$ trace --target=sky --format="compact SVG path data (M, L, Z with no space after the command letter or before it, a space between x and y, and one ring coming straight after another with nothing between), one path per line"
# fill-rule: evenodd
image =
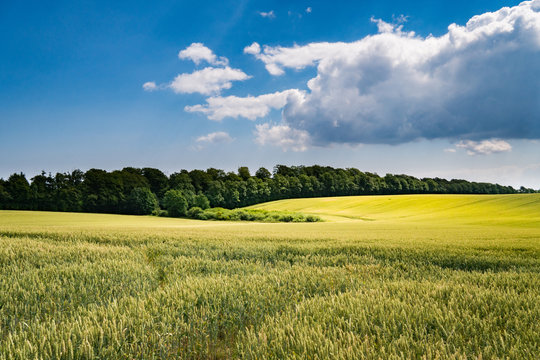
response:
M428 177L458 178L540 189L540 0L522 2L485 0L451 1L196 1L8 1L0 3L0 178L22 170L29 178L42 171L57 172L95 168L111 170L129 166L158 168L169 174L182 169L220 168L230 171L246 165L253 171L262 166L272 169L275 164L353 167L382 175L389 173Z

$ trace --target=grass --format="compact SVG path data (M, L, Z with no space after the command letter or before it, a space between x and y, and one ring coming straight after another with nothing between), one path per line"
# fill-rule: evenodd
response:
M166 359L170 358L321 359L409 359L413 358L442 359L537 359L540 349L540 194L522 195L444 195L386 196L284 200L252 207L273 211L288 211L319 215L325 222L309 223L284 223L220 222L137 216L12 211L0 211L0 359Z

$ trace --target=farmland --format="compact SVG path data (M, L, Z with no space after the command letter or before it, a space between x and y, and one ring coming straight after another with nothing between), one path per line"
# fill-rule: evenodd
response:
M314 223L264 223L190 220L144 216L14 211L0 211L0 359L166 359L170 358L321 359L331 358L404 359L416 358L471 359L490 358L537 359L540 350L540 194L507 195L414 195L349 197L284 200L252 206L259 209L297 212L317 215L325 221Z

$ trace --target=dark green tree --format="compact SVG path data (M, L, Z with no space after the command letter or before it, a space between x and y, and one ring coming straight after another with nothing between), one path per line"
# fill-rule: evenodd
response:
M209 208L210 207L210 203L208 199L203 193L196 195L194 198L193 207L197 207L202 209L204 210Z
M256 171L255 176L260 179L264 180L266 179L270 179L272 174L271 175L270 171L263 167L261 167Z
M11 201L12 200L10 195L5 188L5 184L6 182L2 179L0 179L0 209L6 209L8 205Z
M239 167L238 170L238 174L243 181L247 181L251 176L248 167L244 167L246 166L242 167Z
M148 215L159 209L159 206L157 198L150 190L151 189L145 187L141 188L139 187L132 190L126 201L126 213L130 214L141 215Z
M188 209L188 204L183 194L180 190L168 190L164 195L163 200L163 204L168 212L169 216L176 217L184 216Z
M24 174L22 172L18 174L12 174L8 179L5 185L5 189L9 195L9 198L12 200L8 204L8 208L18 210L24 210L31 209L30 203L31 195L30 185L27 180Z
M168 189L169 180L163 172L158 169L152 168L142 168L142 174L148 182L150 186L151 191L160 199Z

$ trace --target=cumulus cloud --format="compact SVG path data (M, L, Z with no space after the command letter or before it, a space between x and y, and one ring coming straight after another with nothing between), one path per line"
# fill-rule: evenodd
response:
M220 68L209 67L190 73L180 74L169 84L170 88L177 93L200 93L205 95L209 95L218 93L222 90L231 88L232 84L232 81L243 81L249 79L250 77L242 71L238 69L233 69L227 66L228 67Z
M267 144L281 147L283 150L302 151L306 150L310 141L309 135L306 131L294 129L286 125L271 125L267 123L265 124L256 125L255 135L256 137L256 142L262 145L266 145Z
M264 63L268 72L273 75L282 75L285 73L284 68L292 68L299 70L309 66L314 66L319 61L325 58L334 56L343 51L347 52L347 44L339 42L335 43L321 42L323 43L314 43L303 46L296 45L290 48L278 46L276 47L264 46L263 51L258 43L254 42L249 46L244 49L244 52L253 55Z
M273 109L280 109L286 104L289 98L294 97L300 100L304 97L304 93L295 89L256 96L239 97L235 96L220 97L218 96L206 99L206 104L202 105L186 106L184 111L191 112L199 112L204 114L211 120L220 121L227 117L237 118L242 117L252 120L266 116Z
M380 32L351 43L315 43L291 47L250 45L243 50L262 61L271 75L283 75L287 69L300 69L310 66L317 66L317 75L307 83L309 90L303 97L288 96L283 111L283 126L309 134L310 140L319 145L334 143L373 143L398 144L424 138L468 139L479 144L485 139L540 138L540 11L540 0L534 0L473 17L463 26L453 24L448 27L448 32L440 37L421 37L412 32L404 32L402 25L393 25L374 19ZM210 115L214 114L209 105L206 109Z
M251 44L251 45L244 48L244 53L249 54L255 55L259 54L261 50L260 45L256 42L255 42Z
M233 141L233 138L226 132L214 132L203 136L198 137L196 140L197 143L205 144L226 143Z
M259 12L259 15L264 18L268 18L272 19L275 18L275 14L273 10L266 12Z
M151 81L152 82L147 82L142 85L144 86L142 86L145 91L154 91L158 89L158 88L155 82Z
M459 142L455 147L466 150L468 155L488 155L493 153L508 152L512 149L511 145L507 142L503 140L497 139L490 139L492 140L475 141L467 140Z
M201 61L205 61L212 65L220 66L224 66L228 64L228 59L224 57L218 57L214 54L212 50L205 46L201 43L193 43L185 49L180 51L178 55L180 59L193 61L197 66Z

